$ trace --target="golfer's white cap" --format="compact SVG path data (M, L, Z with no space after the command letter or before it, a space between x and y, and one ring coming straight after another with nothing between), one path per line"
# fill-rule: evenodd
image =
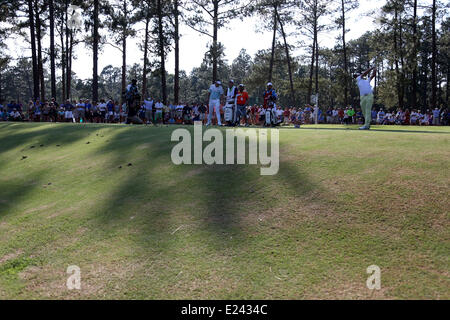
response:
M272 83L270 81L268 84L267 82L267 86L272 86Z
M216 83L217 84L219 84L220 86L221 82L222 81L217 80Z
M244 87L244 84L239 84L239 87Z

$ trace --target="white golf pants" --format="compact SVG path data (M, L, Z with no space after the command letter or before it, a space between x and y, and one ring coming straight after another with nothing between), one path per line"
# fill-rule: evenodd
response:
M207 124L211 124L213 112L214 112L215 109L217 120L218 125L221 125L220 106L220 100L210 100L209 103L209 111Z

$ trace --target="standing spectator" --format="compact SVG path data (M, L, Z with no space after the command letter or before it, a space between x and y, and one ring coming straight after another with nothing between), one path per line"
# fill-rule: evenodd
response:
M381 107L377 115L377 123L380 124L384 124L385 116L386 115L382 108Z
M345 112L344 111L342 108L339 108L338 113L339 123L342 124L344 123Z
M450 124L450 111L448 108L444 110L441 114L441 121L442 125L446 126Z
M285 108L283 115L284 119L284 125L289 125L290 119L290 110L289 108Z
M440 123L440 111L437 107L433 110L432 117L432 124L436 126L438 126Z
M85 122L85 105L84 101L80 99L79 103L77 104L76 105L76 112L75 116L76 122Z
M202 124L204 124L206 120L206 113L207 109L205 105L203 103L202 105L200 105L199 109L200 116L199 118L201 122L202 120Z
M159 123L160 119L163 123L163 119L162 117L164 105L163 104L160 100L158 100L155 105L155 111L156 109L155 116L155 123Z
M98 106L98 110L100 114L100 122L103 123L106 121L107 109L107 105L105 100L101 98L100 103Z
M44 104L42 108L42 120L45 122L49 121L50 108L48 102L44 102Z
M326 114L326 123L330 124L331 122L332 124L332 109L331 107L327 109Z
M348 118L349 116L348 122L349 120L352 124L354 122L353 119L353 118L355 114L355 112L353 108L351 107L350 106L347 112Z
M335 108L333 108L332 111L332 122L333 124L337 124L338 123L338 119L339 113L337 109Z
M378 113L376 110L377 109L372 109L371 114L371 124L375 124L377 123L377 119Z
M363 118L364 120L363 114L361 109L358 109L357 113L356 114L356 123L359 124L363 124L364 122Z
M114 117L113 122L116 123L120 122L120 115L121 109L120 111L121 107L119 101L114 101Z
M408 125L410 124L410 115L411 117L410 110L408 109L406 109L404 115L404 119L403 124Z
M49 121L56 122L58 107L58 105L55 99L56 98L51 98L50 102L49 103Z
M108 123L112 123L114 114L114 103L112 99L109 99L106 106L107 108L107 121Z
M249 97L248 93L245 89L245 88L244 84L240 84L238 88L238 92L236 98L236 107L237 117L236 115L237 123L235 124L239 125L242 119L245 121L245 125L248 126L247 111L248 101Z
M150 98L144 99L145 113L145 120L144 120L146 124L149 124L154 122L153 115L153 103L154 105L153 99L149 97Z
M93 124L94 123L99 123L100 121L100 116L98 107L98 103L95 101L93 101L91 109L91 115Z
M128 114L127 104L123 103L121 107L120 116L120 123L126 122L125 121L126 118L127 120Z
M92 122L93 117L92 110L92 103L91 105L90 100L86 99L85 102L85 117L86 121L91 122Z
M256 116L257 118L257 109L258 109L257 105L254 105L250 107L250 122L252 125L256 125L258 121L257 122Z

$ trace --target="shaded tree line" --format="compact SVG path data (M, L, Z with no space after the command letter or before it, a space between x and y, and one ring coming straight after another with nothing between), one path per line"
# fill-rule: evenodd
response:
M311 95L318 94L320 107L341 106L358 103L358 91L352 79L353 73L362 71L370 66L376 66L379 71L375 80L375 103L388 107L430 108L436 106L448 106L449 88L449 28L448 5L436 0L389 0L372 15L378 17L376 30L369 32L354 40L348 40L348 17L359 5L358 0L248 0L244 1L212 0L86 0L19 0L12 2L2 1L0 8L0 46L5 47L4 40L14 34L19 36L26 42L31 54L20 58L0 54L0 99L9 100L47 99L53 97L62 100L77 98L90 98L96 102L101 96L120 100L128 82L135 77L142 85L142 96L150 95L166 103L191 102L205 102L207 89L214 80L231 78L246 84L253 102L258 103L266 82L273 82L280 96L280 102L285 106L311 103ZM252 57L243 49L237 58L230 62L225 59L225 48L220 41L221 29L233 19L244 19L254 14L263 19L262 31L271 33L271 43ZM181 23L210 39L209 47L200 66L187 73L179 69L180 45L180 27ZM72 70L77 45L92 53L92 78L80 81ZM98 59L104 46L112 46L121 52L121 68L109 65L99 72ZM138 48L142 53L142 64L129 65L127 59L128 41L132 38L140 39ZM339 35L333 48L321 46L323 34L336 29ZM166 70L166 61L172 53L175 61L175 70ZM305 53L298 57L293 54L300 45Z

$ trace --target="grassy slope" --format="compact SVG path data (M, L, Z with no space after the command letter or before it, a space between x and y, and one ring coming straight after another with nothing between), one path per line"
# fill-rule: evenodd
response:
M280 129L280 173L272 177L261 177L256 166L174 166L170 160L172 127L133 127L106 125L39 124L0 124L0 298L176 298L275 298L432 298L449 299L449 217L448 210L450 142L449 128L389 127L387 131L362 132L341 127L307 127L301 130ZM373 292L366 288L366 268L374 263L382 268L382 290ZM79 265L82 273L82 291L66 290L67 265Z

